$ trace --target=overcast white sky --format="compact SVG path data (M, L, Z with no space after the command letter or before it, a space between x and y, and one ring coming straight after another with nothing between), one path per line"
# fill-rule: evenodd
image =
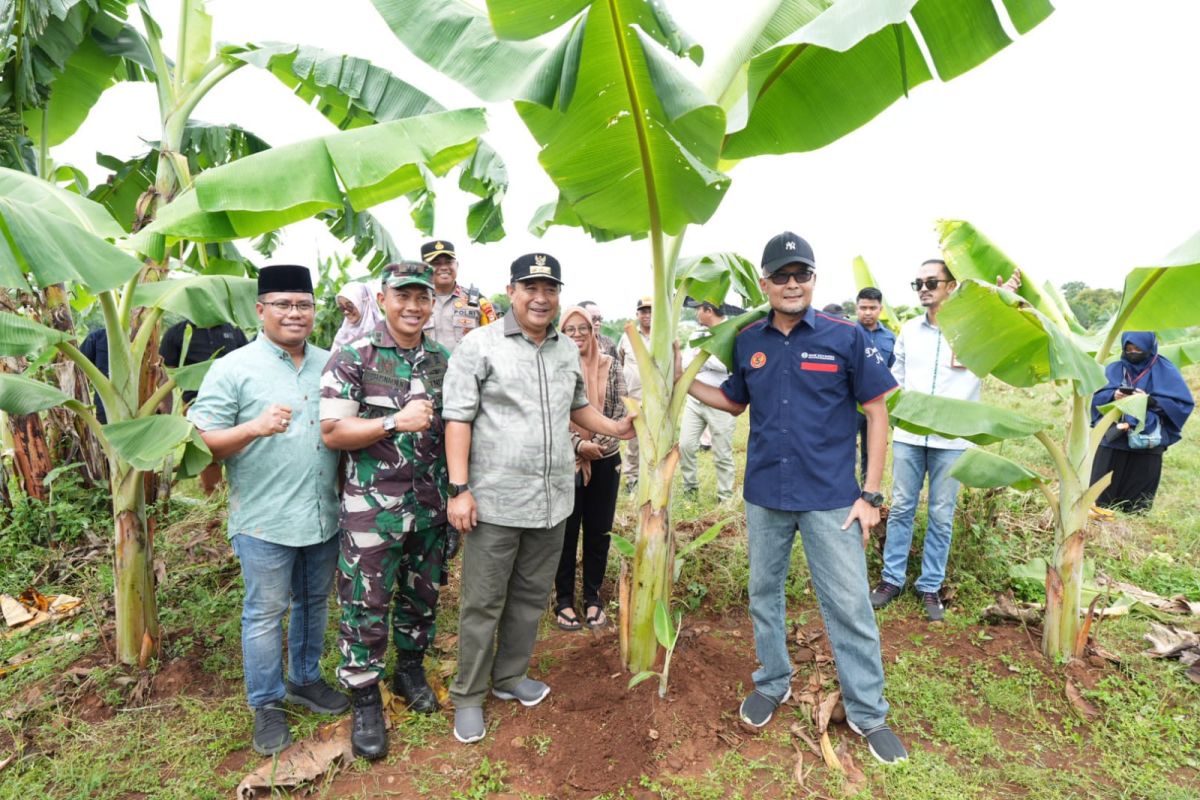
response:
M737 166L725 201L707 225L688 230L684 253L736 250L757 263L767 238L791 228L813 243L818 263L818 305L853 296L852 257L864 255L892 304L913 302L907 284L919 262L938 253L932 222L940 217L970 219L1038 280L1077 280L1118 289L1129 267L1150 265L1200 228L1200 147L1197 143L1197 88L1200 84L1199 3L1194 0L1060 0L1056 14L987 63L949 83L927 82L858 131L819 152L752 159ZM464 232L466 199L449 179L440 185L437 234L458 244L461 280L493 294L507 281L508 265L520 253L546 250L563 261L567 301L594 298L614 317L629 315L636 298L649 290L648 246L644 241L597 244L575 230L554 229L540 242L525 231L534 210L557 195L536 161L536 145L509 106L489 106L490 138L508 163L512 183L504 207L508 238L491 246L469 245ZM209 0L218 42L290 41L363 57L392 71L452 107L481 105L471 94L436 74L404 50L367 0L344 0L336 5L310 0ZM245 67L208 95L194 115L208 122L236 122L277 145L328 133L329 124L269 76ZM52 154L100 178L95 151L129 157L160 136L151 86L124 83L107 92L85 127ZM720 49L730 9L761 1L677 0L668 3L677 20L712 53ZM274 261L315 264L317 256L342 247L318 224L290 227ZM404 200L376 208L406 256L416 257L423 237L412 227ZM178 3L152 0L151 6L173 42Z

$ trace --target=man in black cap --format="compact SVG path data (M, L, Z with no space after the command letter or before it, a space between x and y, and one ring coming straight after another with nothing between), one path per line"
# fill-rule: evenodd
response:
M422 244L420 253L423 261L433 267L434 303L433 311L425 330L426 335L453 352L466 334L497 319L498 315L489 300L481 296L479 291L473 284L469 289L457 284L458 263L453 243L446 240L435 240Z
M249 705L255 710L253 749L264 756L278 753L292 743L283 704L284 699L321 713L341 713L349 707L348 699L324 681L319 669L338 550L337 454L323 446L319 422L320 378L329 353L306 342L314 323L315 306L310 271L304 266L280 265L260 269L256 309L263 329L254 341L212 364L188 413L216 460L225 462L230 487L228 534L241 565L245 589L242 616L244 675ZM287 681L283 674L283 619L290 607Z
M883 764L907 759L905 748L888 726L879 635L869 597L864 549L867 531L878 522L883 495L879 492L887 437L887 412L884 399L897 385L864 329L847 320L814 310L815 262L810 244L789 231L771 239L764 250L760 283L772 307L766 319L745 327L735 340L731 375L719 388L695 381L688 392L703 403L736 415L750 408L750 430L744 486L750 571L749 602L760 668L752 675L756 687L742 702L738 716L750 726L764 727L791 693L792 667L787 647L785 587L795 535L799 530L819 605L834 653L850 728L866 737L870 751ZM868 421L868 474L863 488L855 477L856 404L861 404Z
M464 340L452 358L445 380L442 415L446 426L446 449L449 480L448 521L466 537L461 574L458 671L450 690L455 707L454 735L463 743L476 742L486 734L482 706L490 681L494 697L533 706L544 700L551 687L527 676L530 656L561 554L566 520L573 508L575 458L569 428L570 422L593 432L626 439L632 437L632 419L610 420L588 403L577 345L554 328L562 282L559 262L545 253L523 255L512 263L508 294L513 307L500 323L486 327Z

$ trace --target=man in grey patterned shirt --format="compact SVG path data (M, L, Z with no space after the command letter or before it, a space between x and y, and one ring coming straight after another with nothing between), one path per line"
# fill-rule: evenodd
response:
M485 733L482 705L490 679L494 696L533 707L548 695L550 687L526 676L540 618L545 608L562 547L565 521L572 510L574 498L574 455L568 426L570 422L594 432L626 439L632 438L632 418L611 421L588 404L577 347L552 326L558 311L562 271L557 260L547 254L528 254L513 262L508 290L513 309L500 322L470 332L455 351L445 378L443 408L449 478L448 521L465 536L461 580L458 671L450 690L455 707L454 736L464 744L481 740Z

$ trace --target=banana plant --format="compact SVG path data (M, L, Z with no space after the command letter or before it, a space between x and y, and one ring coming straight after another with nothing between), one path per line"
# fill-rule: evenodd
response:
M947 81L988 59L1012 42L991 0L766 0L730 17L719 52L706 52L673 21L664 3L655 0L487 0L487 14L457 0L372 0L385 23L412 53L487 101L510 100L539 146L539 162L558 188L558 197L538 211L531 227L538 232L553 224L577 225L600 242L622 237L648 238L655 300L648 348L632 333L644 393L635 423L641 449L637 498L639 524L629 602L621 612L632 616L626 666L636 674L650 669L660 653L653 626L656 609L670 606L674 541L668 512L672 478L678 459L676 418L702 361L690 364L677 381L673 368L679 299L674 286L686 227L706 222L718 207L730 183L729 171L741 158L819 149L856 129L935 74ZM1047 0L1003 0L1012 28L1024 34L1053 11ZM732 333L710 336L703 347L729 361Z
M912 392L897 393L891 400L892 423L913 433L963 437L979 445L1033 435L1048 453L1054 470L1050 476L981 447L966 451L950 473L966 486L984 488L1008 486L1042 493L1053 515L1056 541L1046 571L1046 610L1042 649L1047 658L1063 660L1082 654L1088 629L1079 620L1088 511L1112 478L1109 474L1091 484L1093 460L1106 431L1124 414L1143 421L1146 413L1146 395L1130 396L1102 408L1103 416L1091 426L1090 402L1093 392L1104 384L1104 369L1123 330L1165 330L1200 325L1200 233L1190 239L1155 266L1134 269L1127 275L1119 311L1094 345L1051 283L1040 284L1022 267L1022 288L1015 294L994 285L997 274L1006 280L1016 267L1003 252L966 221L945 221L938 224L945 262L961 284L938 312L938 323L959 361L979 376L991 376L1017 388L1051 383L1069 409L1061 441L1049 433L1050 420L1031 420L983 403L948 400ZM1193 340L1177 341L1171 352L1179 366L1196 362L1200 349ZM971 435L972 425L991 424L990 439ZM1001 419L1017 423L997 427Z
M181 239L211 244L259 235L348 202L355 212L420 188L427 174L442 174L473 156L485 124L482 110L470 109L397 120L270 149L199 174L174 202L163 207L158 219L130 238L102 205L21 172L0 168L0 285L25 291L56 283L78 286L96 297L103 312L109 347L109 375L105 376L81 353L71 333L55 330L13 313L0 313L0 356L34 356L54 348L83 371L104 405L109 423L101 425L91 407L28 375L0 374L0 408L11 414L29 414L60 406L71 410L94 432L108 458L113 506L115 553L116 656L125 664L142 663L158 650L160 640L152 570L153 532L147 521L144 474L158 469L172 452L186 474L195 474L210 458L195 429L182 416L157 414L158 404L176 388L197 389L207 364L176 369L163 384L145 388L140 368L158 322L168 310L206 327L229 321L246 328L256 326L254 280L237 276L205 275L147 283L140 280L147 267L135 252L159 264ZM134 325L134 309L143 309L141 323Z

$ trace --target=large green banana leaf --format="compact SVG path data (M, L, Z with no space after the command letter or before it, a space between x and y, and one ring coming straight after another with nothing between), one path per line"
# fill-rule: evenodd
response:
M123 229L103 207L73 192L61 190L44 180L23 172L0 167L0 198L21 202L86 230L102 238L115 239L123 235Z
M31 275L36 286L44 286L65 282L87 286L92 293L119 287L139 271L142 265L139 261L83 227L78 223L99 223L99 227L116 225L99 205L45 182L32 193L25 184L25 197L33 196L34 203L4 193L4 188L20 181L9 180L20 174L0 168L0 285L27 290L31 288L26 276Z
M149 471L160 468L164 459L182 445L192 440L195 429L189 421L179 415L153 415L103 425L105 437L115 453L138 470Z
M642 0L614 0L594 3L574 25L568 39L579 54L577 62L564 62L558 90L535 100L518 100L516 109L540 146L539 161L579 217L591 226L626 236L659 227L670 236L681 232L686 225L705 222L719 205L730 180L716 169L725 122L723 109L711 102L677 70L675 55L657 40L666 36Z
M1179 367L1200 363L1200 338L1181 340L1170 342L1160 342L1158 349L1158 354L1166 358Z
M19 315L7 312L0 312L0 356L24 357L38 354L60 342L74 339L71 335L43 325Z
M193 186L161 211L157 220L130 240L135 249L160 258L165 238L207 242L255 236L312 216L323 210L340 207L344 196L356 211L425 186L421 167L442 175L476 151L477 137L486 128L482 109L469 109L428 115L369 126L267 150L198 175Z
M1118 332L1129 330L1161 330L1173 328L1184 328L1200 324L1200 232L1197 232L1163 259L1158 266L1132 269L1126 278L1121 304L1113 319Z
M917 435L937 435L949 438L961 438L978 445L989 445L1000 441L1030 436L1048 427L1048 423L1011 411L976 402L946 398L909 390L892 392L887 401L891 423L897 427Z
M1025 491L1037 488L1045 479L1034 471L1008 458L981 448L974 448L968 450L961 455L952 468L950 474L965 486L977 488L1010 487Z
M792 19L809 21L774 47L754 57L749 64L748 85L749 116L745 128L729 135L723 156L729 160L761 154L806 151L825 146L865 124L917 85L933 78L933 69L942 80L950 80L985 61L1011 43L990 0L842 0L812 18L812 3L786 3ZM1004 3L1019 32L1025 33L1054 10L1048 0L1009 0ZM927 63L906 20L910 14L933 60ZM778 15L767 23L778 32Z
M975 279L985 283L993 283L998 276L1007 281L1017 267L1003 252L967 221L942 220L937 223L941 248L948 267L958 280ZM1016 293L1045 316L1057 324L1078 334L1086 333L1056 288L1048 283L1039 286L1032 274L1022 268L1022 284Z
M39 381L28 378L23 375L0 372L0 409L10 414L30 414L62 405L72 398L55 388Z
M200 327L211 327L231 321L241 328L256 328L259 323L255 307L257 288L256 281L248 278L219 275L205 275L178 279L170 279L149 283L140 283L136 288L133 300L134 305L160 308L181 316Z
M978 376L992 375L1011 385L1024 387L1052 381L1070 380L1079 395L1088 395L1104 384L1103 369L1076 341L1073 335L1010 292L975 280L960 281L959 287L943 304L937 319L957 359Z
M674 281L677 289L695 300L709 302L719 306L724 303L731 286L742 297L744 305L752 307L765 303L766 299L758 282L758 272L750 261L737 253L729 252L720 252L678 259Z

